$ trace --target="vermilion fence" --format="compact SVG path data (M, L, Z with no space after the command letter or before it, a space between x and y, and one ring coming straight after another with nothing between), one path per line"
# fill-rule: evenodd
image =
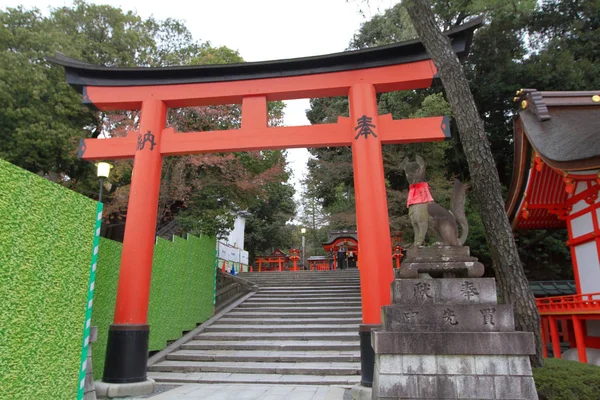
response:
M553 297L540 298L536 300L537 302L538 309L541 315L569 314L574 313L600 313L600 292L598 293L573 295Z
M561 342L569 343L570 347L577 348L579 361L587 364L586 347L600 348L600 338L588 336L586 323L590 320L600 320L600 293L585 294L540 298L536 300L538 309L541 317L542 339L544 344L543 349L544 357L547 357L547 343L551 342L554 358L561 358Z

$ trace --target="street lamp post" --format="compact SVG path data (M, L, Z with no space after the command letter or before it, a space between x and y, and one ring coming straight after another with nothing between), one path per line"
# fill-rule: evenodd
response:
M302 238L302 264L305 269L305 259L306 261L305 254L305 238L304 234L306 233L306 228L301 228Z
M102 202L103 189L104 185L104 180L108 178L110 173L110 169L113 167L111 164L104 162L100 162L96 164L97 168L97 175L100 179L99 200L97 201Z

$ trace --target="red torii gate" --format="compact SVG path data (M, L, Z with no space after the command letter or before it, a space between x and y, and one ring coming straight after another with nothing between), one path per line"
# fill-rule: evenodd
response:
M155 68L119 68L95 66L59 55L48 60L65 67L68 83L82 92L83 102L103 111L124 110L141 110L139 131L129 131L126 137L106 139L82 139L78 155L87 161L134 158L134 164L126 223L114 320L110 327L103 380L114 384L145 381L149 330L147 316L162 161L164 156L198 153L337 146L352 146L359 250L361 255L360 278L364 327L380 324L380 307L390 303L390 286L393 276L388 212L381 145L443 140L449 137L448 117L393 120L391 115L378 115L376 93L429 88L437 70L418 40L358 51L298 59L227 65ZM349 96L350 118L339 118L336 124L288 127L267 127L267 101L334 96ZM180 133L166 126L167 108L215 105L242 104L242 129L218 131ZM476 20L449 33L458 56L467 54L473 31L481 22Z

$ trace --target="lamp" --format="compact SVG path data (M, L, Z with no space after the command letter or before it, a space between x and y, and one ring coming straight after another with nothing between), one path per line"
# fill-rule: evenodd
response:
M99 200L99 202L102 202L102 196L103 192L104 180L108 178L110 173L111 168L114 167L110 164L105 162L98 162L100 163L96 163L97 171L97 175L100 179Z

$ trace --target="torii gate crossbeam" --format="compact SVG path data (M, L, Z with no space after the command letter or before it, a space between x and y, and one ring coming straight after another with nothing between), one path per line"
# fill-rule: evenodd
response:
M128 208L114 320L110 327L103 381L115 383L141 382L145 380L149 330L147 316L162 161L164 156L198 153L305 147L352 146L359 249L362 310L364 327L381 323L380 308L390 303L390 284L393 280L392 251L381 146L385 144L444 140L450 135L447 117L395 120L389 115L378 115L376 93L430 87L437 70L419 41L413 41L389 46L309 58L229 65L158 68L116 68L95 66L61 56L49 60L65 67L68 82L82 93L84 102L102 110L141 110L139 132L128 132L127 137L104 139L81 139L79 156L85 160L134 159L134 164ZM267 101L330 96L349 96L350 118L341 118L334 124L292 127L267 127ZM179 133L165 126L168 108L225 104L242 104L241 129L220 131ZM473 31L481 22L477 20L460 27L449 34L457 55L466 55Z

